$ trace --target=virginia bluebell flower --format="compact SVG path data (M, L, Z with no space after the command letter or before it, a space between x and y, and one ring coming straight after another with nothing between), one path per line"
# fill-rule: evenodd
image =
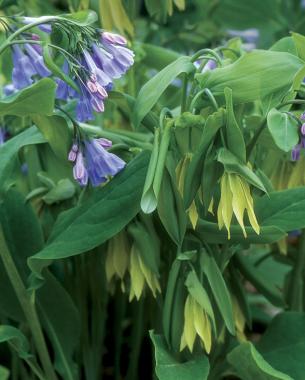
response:
M23 51L19 46L12 46L13 54L13 65L12 80L13 84L16 89L21 89L30 85L34 82L32 78L36 73L34 66L32 64L30 59Z
M25 49L29 57L31 57L32 63L38 75L42 77L46 77L51 75L51 71L47 68L44 62L42 55L35 49L33 47L31 44L25 44Z
M298 161L300 157L300 154L302 146L301 144L297 144L292 150L291 155L291 160L294 161Z
M73 169L73 175L75 180L78 181L81 186L87 186L89 179L92 186L97 186L106 181L110 176L114 176L126 166L125 162L114 154L107 151L106 148L110 148L112 144L110 140L99 138L101 139L87 139L82 143L74 143L69 153L68 158L71 161L75 163Z
M52 30L52 26L49 24L39 24L38 27L40 30L46 33L50 34ZM23 23L26 24L30 24L37 21L40 18L32 17L23 17L22 20Z

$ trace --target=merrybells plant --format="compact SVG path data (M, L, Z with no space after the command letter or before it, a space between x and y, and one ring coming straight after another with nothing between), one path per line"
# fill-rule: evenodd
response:
M305 37L297 32L283 38L266 50L245 46L239 37L258 35L257 31L237 32L231 27L231 40L185 55L144 43L133 44L120 34L97 28L97 13L85 10L64 15L33 17L1 14L0 23L5 36L0 47L2 95L0 102L0 223L0 323L1 356L0 378L54 380L140 379L179 380L258 379L305 380L305 299L304 295L305 243L305 94ZM182 11L185 1L173 1L159 19L172 15L174 3ZM152 77L148 57L160 67ZM127 17L118 3L122 20ZM127 28L133 34L132 25L127 23ZM154 13L147 0L148 11Z

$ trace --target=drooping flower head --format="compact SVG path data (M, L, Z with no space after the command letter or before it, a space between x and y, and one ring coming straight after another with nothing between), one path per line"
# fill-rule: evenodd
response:
M109 178L114 176L126 166L125 162L114 154L107 151L107 148L111 147L112 143L109 140L101 138L97 139L88 139L81 143L75 143L73 144L68 156L69 161L74 162L73 173L74 179L82 186L86 186L90 180L91 185L95 187L107 181Z

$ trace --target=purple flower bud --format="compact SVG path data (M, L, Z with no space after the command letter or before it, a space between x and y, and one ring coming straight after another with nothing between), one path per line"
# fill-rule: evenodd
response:
M305 135L305 123L303 123L301 127L301 133L304 137Z
M25 44L25 48L28 54L31 58L36 71L42 77L46 77L51 75L51 71L47 68L44 62L42 55L35 50L31 45L32 44Z
M112 147L112 141L109 140L104 138L100 138L96 139L96 142L102 146L104 148L108 148Z
M92 106L93 109L97 112L103 112L104 110L104 104L102 100L95 98L97 97L92 97L90 102Z
M80 150L77 155L76 162L73 168L73 173L74 179L78 181L81 186L86 186L88 182L88 173L84 163L84 158L82 153Z
M5 85L3 88L3 92L5 96L9 96L17 92L18 91L11 82L10 84Z
M105 42L111 44L119 45L123 45L123 46L127 44L127 40L122 36L121 35L108 32L103 32L101 38L102 36L102 42Z
M300 120L305 121L305 112L303 112L300 117Z
M70 162L74 162L76 160L77 154L76 152L71 149L68 155L68 159Z
M2 127L0 127L0 146L3 145L6 139L6 132L4 128Z
M201 72L203 73L206 72L213 70L218 67L217 66L217 65L215 61L211 59L209 59L203 68Z
M298 144L292 149L291 156L291 160L294 161L298 161L300 157L301 145L302 144Z

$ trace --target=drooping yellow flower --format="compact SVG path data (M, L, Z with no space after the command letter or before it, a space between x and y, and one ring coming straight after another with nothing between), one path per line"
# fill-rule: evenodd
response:
M203 345L206 352L209 353L211 349L212 341L212 337L211 326L209 318L206 312L202 308L198 302L189 294L186 299L184 310L184 327L183 332L181 337L180 348L181 352L186 346L192 353L197 334L199 336L200 340Z
M129 269L131 282L130 286L130 290L129 301L132 301L135 296L137 300L139 300L144 290L146 283L151 290L154 297L156 298L158 292L161 293L161 289L160 286L159 281L155 273L154 273L146 266L141 257L140 253L134 243L131 249L130 260L130 265Z
M106 276L107 282L110 284L113 278L118 277L121 281L121 285L123 293L125 290L123 279L128 268L129 262L129 251L130 249L127 237L125 232L122 231L116 235L110 240L108 244L107 255L105 264Z
M221 196L217 212L219 229L225 226L228 232L228 239L230 239L230 227L232 218L234 214L243 231L244 236L247 237L243 219L245 210L247 211L248 216L251 226L258 235L260 230L254 211L253 204L253 199L250 192L249 184L240 176L238 174L225 172L222 177L220 186L221 188Z

